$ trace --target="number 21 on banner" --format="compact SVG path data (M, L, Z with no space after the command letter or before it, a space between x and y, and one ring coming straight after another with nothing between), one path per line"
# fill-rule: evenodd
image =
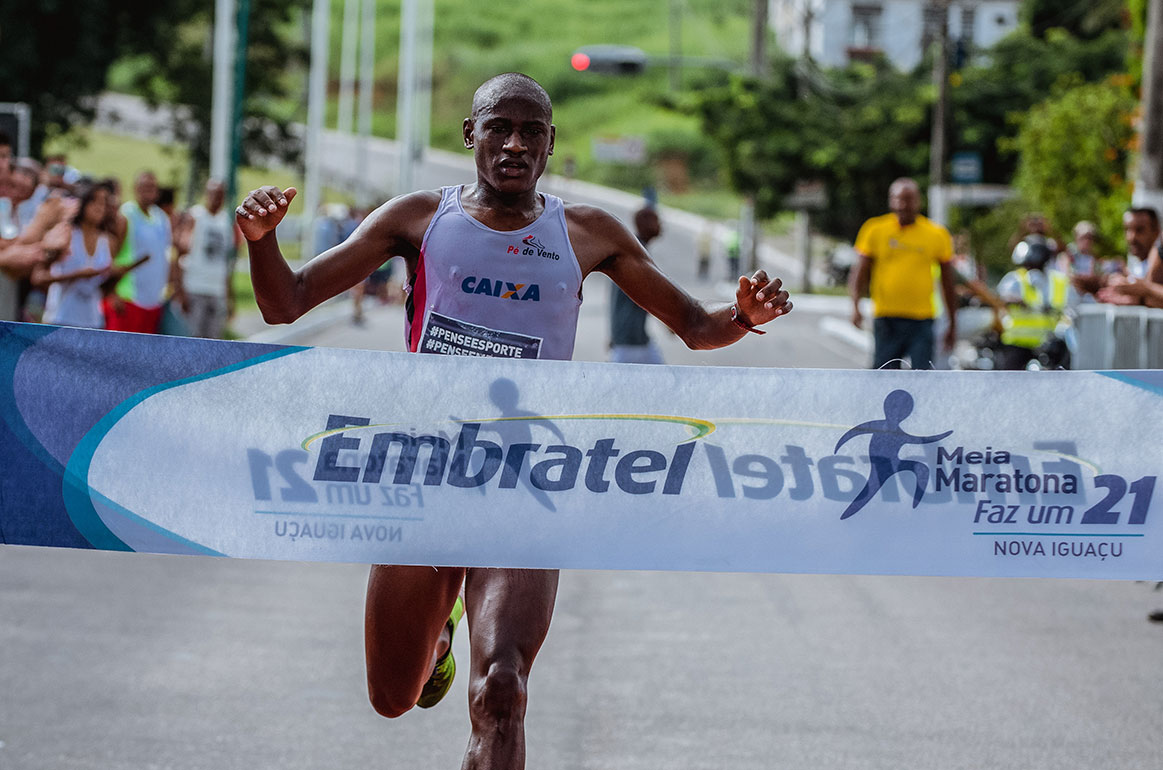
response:
M304 450L283 450L272 458L269 454L256 449L247 449L247 455L255 500L272 500L272 490L269 470L274 467L285 483L279 490L280 499L285 502L318 502L318 496L315 490L299 476L295 466L308 461L310 455Z
M1085 512L1081 520L1081 524L1118 524L1122 513L1113 509L1127 493L1128 485L1125 479L1119 476L1107 474L1095 477L1094 481L1096 488L1104 488L1109 490L1103 499ZM1141 525L1145 523L1157 477L1148 476L1131 483L1129 489L1133 499L1131 511L1126 523L1132 525Z

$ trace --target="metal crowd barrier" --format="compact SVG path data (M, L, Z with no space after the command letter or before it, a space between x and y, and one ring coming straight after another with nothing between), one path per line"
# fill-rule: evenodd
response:
M1138 306L1119 306L1103 304L1089 304L1078 306L1074 325L1077 341L1077 349L1073 357L1072 368L1081 370L1132 369L1163 369L1163 310Z

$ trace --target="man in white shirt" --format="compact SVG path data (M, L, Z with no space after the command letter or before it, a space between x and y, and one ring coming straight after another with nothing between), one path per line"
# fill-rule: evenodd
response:
M233 310L233 296L231 284L238 242L233 213L224 210L225 186L220 179L210 179L205 186L205 205L194 205L184 216L175 240L179 256L179 267L175 295L185 313L191 336L207 338L221 338L227 321Z
M1122 305L1145 305L1158 308L1163 306L1163 267L1160 260L1160 245L1163 234L1157 212L1151 208L1132 208L1124 216L1124 233L1128 249L1128 276L1113 276L1096 295L1099 301Z

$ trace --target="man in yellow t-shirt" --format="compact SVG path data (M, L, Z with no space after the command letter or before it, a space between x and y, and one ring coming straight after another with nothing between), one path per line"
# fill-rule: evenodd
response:
M870 219L862 227L854 245L861 258L849 286L853 304L852 323L860 329L864 319L859 308L860 299L869 289L873 305L874 368L900 368L901 360L907 356L913 369L932 369L935 349L933 323L936 312L933 285L933 266L939 266L941 289L949 321L944 337L944 349L951 350L956 336L952 238L946 228L920 215L921 196L917 183L908 177L895 180L889 189L889 206L892 213Z

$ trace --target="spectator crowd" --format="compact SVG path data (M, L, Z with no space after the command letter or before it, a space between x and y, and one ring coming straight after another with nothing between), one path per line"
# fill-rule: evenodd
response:
M240 239L222 181L210 179L202 201L184 211L175 211L173 190L161 188L153 172L140 172L126 201L116 178L93 178L69 166L64 155L49 155L42 161L14 157L12 138L0 132L0 319L147 333L165 332L220 339L234 310L232 280ZM997 349L993 358L996 368L1024 368L1036 359L1069 367L1070 320L1078 304L1094 302L1163 308L1163 268L1159 214L1152 208L1130 208L1122 217L1127 254L1114 257L1100 246L1099 229L1089 221L1078 222L1067 240L1054 234L1045 216L1026 215L1010 242L1013 267L992 290L985 284L983 267L972 254L966 237L951 238L946 230L922 217L920 190L912 180L903 179L890 190L890 214L869 221L854 246L862 260L852 274L853 320L861 326L860 296L872 289L876 340L875 366L897 366L904 357L916 368L927 368L942 358L936 347L949 348L956 331L956 313L946 312L975 302L996 310ZM314 245L316 254L345 239L367 212L332 206L315 219ZM385 302L397 298L390 262L354 290L353 322L363 322L362 298L367 292ZM709 234L700 239L699 273L705 279L710 263ZM739 252L727 243L728 261Z
M996 294L1005 307L1001 368L1025 368L1032 359L1068 367L1076 344L1072 323L1080 304L1102 303L1163 308L1163 267L1160 263L1161 232L1158 214L1154 208L1132 207L1123 214L1122 225L1127 252L1124 256L1112 256L1099 245L1099 230L1092 221L1079 221L1073 228L1069 242L1053 233L1045 217L1037 213L1028 215L1011 241L1013 269L998 283Z
M0 320L25 321L143 333L175 332L201 337L222 338L233 309L232 279L239 241L232 209L225 207L225 186L214 178L206 184L203 201L182 212L174 210L174 190L160 188L154 173L144 170L135 179L131 199L123 201L117 178L92 178L69 166L64 155L47 156L42 163L30 158L14 158L12 138L0 132Z
M1163 308L1163 263L1159 257L1163 242L1158 213L1150 207L1129 208L1121 220L1128 254L1118 257L1105 256L1099 247L1098 228L1089 220L1076 223L1069 243L1053 234L1046 218L1034 212L1025 216L1009 244L1012 266L993 289L986 285L983 267L971 254L967 233L953 239L944 227L920 215L922 201L919 187L913 179L901 178L889 190L890 213L868 220L859 232L853 250L860 260L848 278L855 326L863 326L862 297L870 293L873 307L874 368L899 368L906 357L913 369L929 369L945 361L937 349L937 336L945 353L954 352L958 310L972 304L986 305L994 311L993 329L979 343L974 368L1068 368L1078 345L1072 323L1082 303L1105 303Z

